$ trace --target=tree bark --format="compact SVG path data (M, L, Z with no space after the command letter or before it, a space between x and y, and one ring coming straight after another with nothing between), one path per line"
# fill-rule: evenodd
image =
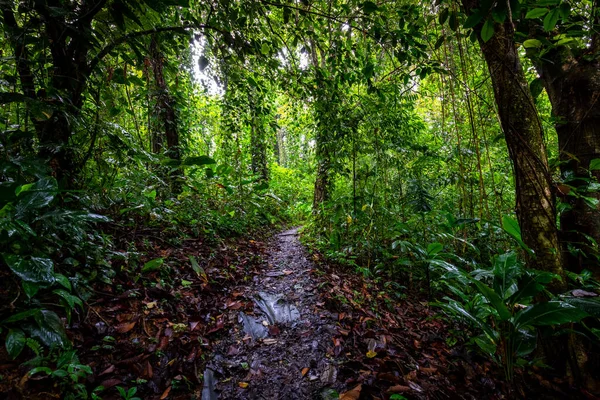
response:
M152 68L154 76L156 93L155 104L155 116L157 123L152 132L152 145L154 153L160 153L164 152L168 158L179 161L181 160L181 153L179 143L179 133L177 127L177 119L174 107L174 98L169 94L169 90L164 75L164 57L159 47L157 38L154 34L151 39L150 48L150 53ZM169 175L172 191L176 194L181 193L182 187L181 176L182 178L182 172L180 168L174 168ZM166 148L163 147L166 141Z
M249 93L251 134L250 139L251 167L254 174L259 176L260 181L264 182L268 181L269 177L267 159L267 148L264 122L262 119L263 113L265 109L262 103L265 99L258 95L258 102L256 101L255 90L254 93Z
M600 182L600 170L589 171L591 161L600 157L600 62L597 57L587 60L582 57L574 57L567 47L559 48L539 59L534 59L537 71L542 79L552 105L553 116L557 117L556 129L558 137L561 168L564 178L571 174L569 184L586 196L600 200L600 192L596 191L586 192L591 177ZM593 208L580 198L566 195L564 199L572 208L564 212L560 217L562 239L567 247L571 245L584 251L575 256L566 251L567 269L580 273L585 267L591 271L596 279L600 279L600 250L588 238L600 245L600 203Z
M542 128L520 61L513 37L513 28L511 20L501 24L495 23L495 31L491 39L485 42L481 39L482 22L475 28L483 55L489 68L496 102L510 157L513 162L516 191L516 211L523 240L534 253L528 260L531 268L552 272L563 278L563 282L553 281L553 291L560 291L565 287L565 283L556 220L555 198L553 192ZM463 0L464 7L469 12L478 6L478 0Z

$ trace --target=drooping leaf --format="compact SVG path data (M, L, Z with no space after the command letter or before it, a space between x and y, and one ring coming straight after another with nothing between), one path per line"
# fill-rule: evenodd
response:
M39 309L30 309L32 310L27 310L13 315L9 317L2 321L2 324L6 324L15 322L22 321L30 317L35 316L41 312L41 310Z
M520 328L528 326L540 326L557 325L572 322L576 322L587 316L585 312L566 302L562 301L547 301L549 302L540 303L530 306L525 309L518 312L514 319L515 327Z
M481 37L484 42L488 42L492 37L494 33L494 23L493 19L487 19L482 28L481 35Z
M560 10L559 8L555 8L550 11L546 16L543 21L543 26L545 31L549 32L553 30L554 30L555 27L560 17Z
M563 300L566 302L573 306L574 306L588 314L597 318L600 318L600 297L568 297Z
M17 211L17 215L21 216L29 212L49 205L54 199L58 192L58 185L55 178L51 177L43 177L34 183L25 185L24 185L16 190L18 198L16 206Z
M426 252L428 257L432 257L436 255L443 250L443 245L440 243L432 243L428 245Z
M545 8L535 8L528 11L525 18L528 19L532 19L539 18L547 14L549 9Z
M474 283L478 289L481 294L486 298L496 311L499 316L501 321L505 321L511 318L511 313L508 309L501 296L488 286L482 282L474 279Z
M52 311L47 310L43 310L34 316L38 326L29 328L29 332L30 336L39 340L48 347L59 347L64 348L68 346L69 342L64 326L57 314Z
M541 48L542 46L542 42L536 39L528 39L523 42L523 46L526 48ZM538 96L533 96L536 97Z
M52 284L55 280L52 260L44 258L32 257L28 259L12 254L5 254L3 257L6 263L15 274L25 281L36 283Z
M483 14L478 11L476 12L475 12L467 18L463 25L464 29L469 29L475 27L483 18Z
M5 344L6 349L10 357L14 360L20 354L24 347L25 343L25 335L23 331L19 329L10 329L6 337Z

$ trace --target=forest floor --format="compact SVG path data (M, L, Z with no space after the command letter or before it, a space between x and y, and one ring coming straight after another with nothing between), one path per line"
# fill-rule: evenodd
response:
M261 241L244 238L232 239L216 245L193 238L174 245L160 236L160 231L145 230L123 233L120 242L124 245L136 240L148 253L148 261L158 256L166 260L163 269L140 275L123 264L114 284L98 287L88 302L88 314L80 316L68 329L82 362L91 366L93 373L86 381L87 388L105 387L99 394L105 400L121 398L115 387L136 388L141 399L338 399L496 399L505 398L507 392L499 376L499 368L484 360L473 358L461 343L456 344L456 327L441 320L425 299L418 296L392 298L391 291L350 271L329 265L316 252L311 256L299 242L296 228L275 235L265 235ZM5 354L0 354L0 398L60 399L70 382L53 380L41 374L29 376L21 360L9 361ZM197 260L196 269L190 261L190 255Z

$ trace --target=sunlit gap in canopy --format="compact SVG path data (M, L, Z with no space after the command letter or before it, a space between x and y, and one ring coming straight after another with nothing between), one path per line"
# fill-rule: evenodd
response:
M206 39L201 34L197 34L191 44L192 63L193 69L192 77L194 82L204 88L209 95L224 95L224 88L218 77L214 62L207 62L210 58L206 51Z

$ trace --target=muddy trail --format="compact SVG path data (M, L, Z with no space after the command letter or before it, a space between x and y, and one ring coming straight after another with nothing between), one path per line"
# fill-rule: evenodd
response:
M318 297L319 283L315 278L313 262L309 261L306 252L298 240L298 227L281 233L274 238L268 251L265 267L261 274L254 276L252 284L239 289L235 295L252 301L255 307L249 311L236 313L237 325L224 340L215 345L213 356L204 375L203 399L303 399L324 398L343 388L343 384L336 379L337 367L333 349L333 338L337 332L335 316L323 309Z
M369 399L504 399L505 388L495 378L497 369L484 360L471 358L459 339L452 350L447 344L451 327L438 318L425 299L418 296L392 298L389 291L351 271L327 263L316 253L310 256L300 243L297 228L282 232L266 244L262 267L254 269L252 282L232 288L229 295L247 305L242 309L229 311L226 325L233 327L215 343L204 373L202 399L299 399L346 400Z

